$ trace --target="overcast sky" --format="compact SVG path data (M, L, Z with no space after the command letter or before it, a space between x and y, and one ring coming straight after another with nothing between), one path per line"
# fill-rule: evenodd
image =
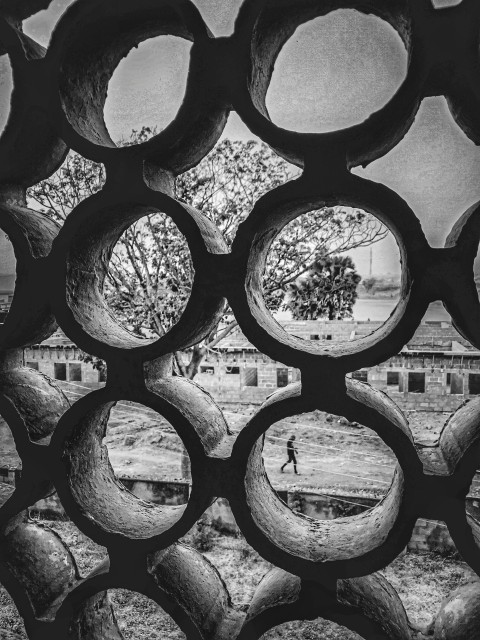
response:
M284 48L277 62L267 101L272 120L280 126L307 132L335 130L361 121L384 104L395 92L406 74L406 54L398 36L390 26L378 19L349 10L341 10L300 27ZM473 203L480 198L480 152L454 123L443 98L431 98L424 101L414 125L404 140L395 150L358 173L385 184L394 189L406 200L420 218L427 237L433 246L441 246L455 220ZM107 124L114 140L127 135L131 129L147 125L164 128L174 116L184 93L190 43L171 37L162 37L145 42L124 60L112 78L105 112ZM240 0L195 0L211 31L217 36L230 35ZM47 44L53 25L69 2L54 0L49 10L39 13L25 23L25 31L43 44ZM398 254L393 241L374 246L373 273L398 273ZM230 138L247 140L253 137L237 115L233 113L224 134ZM361 274L367 275L369 267L369 249L355 253L354 257ZM1 109L5 118L8 78L0 76ZM452 0L437 0L435 4L453 4ZM0 74L5 72L5 65L0 58Z

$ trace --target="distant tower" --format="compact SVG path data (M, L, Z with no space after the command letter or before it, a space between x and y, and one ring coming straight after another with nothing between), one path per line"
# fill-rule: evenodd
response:
M0 322L3 321L2 315L6 312L13 298L16 274L16 260L14 254L13 247L8 237L4 232L0 230Z

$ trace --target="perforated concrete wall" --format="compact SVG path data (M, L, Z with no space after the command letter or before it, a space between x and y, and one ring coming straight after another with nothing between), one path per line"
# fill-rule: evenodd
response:
M14 245L17 262L16 290L9 317L1 328L0 410L11 428L23 466L22 479L1 509L0 577L22 615L30 638L122 638L104 591L113 586L141 592L163 606L189 638L255 638L282 621L325 616L367 638L410 639L411 629L397 592L375 572L390 563L407 545L418 517L444 521L460 553L476 572L480 572L480 526L465 508L465 498L478 462L478 400L460 409L443 431L436 457L416 451L406 417L386 396L365 384L344 378L347 373L385 361L410 340L432 300L442 300L463 337L480 348L480 307L471 271L480 235L480 209L476 204L458 219L443 249L429 247L416 214L392 189L352 174L351 169L379 158L397 145L411 125L423 97L444 95L457 125L474 143L480 143L479 46L480 3L466 0L454 7L437 11L429 0L244 0L231 37L214 39L196 7L187 0L79 0L59 20L47 51L19 30L22 19L48 5L48 0L1 0L0 43L11 62L15 84L9 120L0 141L0 225ZM347 344L324 347L287 334L270 315L262 295L262 272L270 244L288 222L306 211L339 204L369 210L388 226L396 238L402 255L402 299L392 316L376 333ZM326 134L301 134L280 129L269 120L264 102L276 56L299 24L342 7L376 15L396 28L408 51L408 75L391 102L359 126ZM277 419L316 409L342 415L372 428L394 452L399 464L386 497L368 512L334 521L316 521L289 510L269 485L262 462L262 436ZM177 325L159 340L145 341L131 335L110 315L101 293L111 249L125 228L154 209L170 215L188 242L196 274L189 303ZM235 109L251 131L303 170L301 177L261 197L239 229L230 252L218 229L200 212L173 198L172 178L199 162L219 140L230 111ZM204 339L220 318L227 298L247 339L272 359L301 371L301 381L277 391L265 402L238 437L231 436L221 410L201 387L171 374L171 353ZM109 79L121 58L140 41L164 33L193 41L186 97L172 125L142 145L116 148L102 118ZM121 399L139 402L166 416L181 437L191 458L193 488L186 507L153 506L134 497L115 478L102 442L112 403ZM261 581L246 611L234 607L221 577L203 556L176 541L194 525L216 496L227 498L246 541L275 566ZM21 349L49 337L58 323L78 348L108 361L108 384L71 405L51 380L22 366ZM25 188L54 173L70 148L106 166L106 187L74 209L61 229L44 215L25 208ZM87 577L81 577L69 550L58 538L25 519L25 508L51 491L55 486L67 514L86 535L108 548L109 560ZM476 591L467 590L455 617L439 614L435 631L437 638L476 637Z

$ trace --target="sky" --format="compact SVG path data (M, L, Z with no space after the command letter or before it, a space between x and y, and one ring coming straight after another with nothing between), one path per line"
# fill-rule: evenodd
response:
M267 98L267 105L273 122L284 128L307 132L331 131L363 121L368 115L382 106L394 95L406 74L407 56L399 36L390 26L379 19L349 10L339 10L301 26L286 44L278 58ZM356 173L389 186L405 199L420 219L427 238L433 246L442 246L453 224L470 205L480 199L480 151L455 124L443 97L424 99L414 124L402 142L393 150L364 169L355 169ZM106 122L112 136L116 140L129 135L131 129L145 125L163 128L172 120L181 103L185 88L190 43L170 36L163 36L143 43L120 64L111 80L105 111ZM215 36L228 36L233 30L234 22L241 0L195 0L196 5ZM70 1L54 0L49 8L24 23L25 32L46 46L56 21ZM372 274L399 274L399 255L395 240L391 238L372 247ZM9 79L8 66L4 57L0 59L0 127L8 113ZM255 138L237 115L232 113L223 137L245 140ZM351 253L362 276L370 274L370 248ZM458 4L458 0L434 0L436 6Z

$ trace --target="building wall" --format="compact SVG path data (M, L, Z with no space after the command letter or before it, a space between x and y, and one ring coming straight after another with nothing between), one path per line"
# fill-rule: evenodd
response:
M475 396L480 390L480 384L472 394L469 383L469 375L480 375L480 354L466 352L447 354L452 344L465 349L464 341L449 323L431 323L420 327L409 344L409 350L416 347L419 351L399 354L382 364L352 375L365 380L374 387L388 393L403 410L450 412L456 410L465 400ZM252 347L233 346L226 348L214 356L210 356L202 363L195 381L209 392L218 402L261 403L279 387L300 380L300 371L276 362L261 354ZM54 379L65 378L66 390L70 381L93 387L101 382L101 375L90 365L81 360L82 352L71 345L42 344L24 350L25 363ZM351 339L353 330L356 337L370 333L381 323L309 321L286 324L285 329L305 339L324 341L330 337L332 342L339 342ZM411 389L409 382L412 374L418 374L424 381L424 389ZM398 374L398 383L391 384L392 374ZM240 343L239 337L230 344Z
M454 411L468 399L476 396L469 391L469 374L480 375L480 359L466 356L440 356L424 358L408 356L398 356L381 365L364 370L367 375L366 381L372 386L385 392L404 410L435 411L445 412ZM283 364L273 362L256 354L243 353L241 362L233 353L208 363L209 373L199 373L195 380L212 394L217 401L230 402L261 402L269 395L278 388L277 371L286 368ZM413 373L421 374L424 378L425 392L409 392L409 376ZM256 367L258 374L258 387L245 386L245 370ZM288 368L288 383L300 380L300 373L296 369ZM387 383L390 373L398 373L400 384L394 385ZM239 368L239 374L234 375L225 373L233 364ZM460 383L460 389L452 386L452 379Z
M100 379L99 371L93 368L92 364L83 362L81 358L83 352L77 348L60 346L54 347L39 345L24 349L24 362L26 366L30 366L53 379L59 379L55 365L62 364L66 365L65 370L66 381L71 381L93 383L98 383ZM80 381L77 374L80 369Z

